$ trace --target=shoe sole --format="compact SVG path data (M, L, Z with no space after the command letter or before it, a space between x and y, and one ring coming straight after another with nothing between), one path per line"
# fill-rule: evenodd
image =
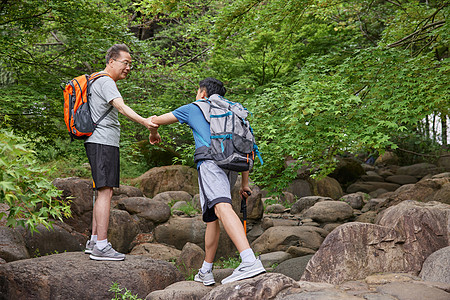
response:
M247 272L235 277L228 280L225 279L221 281L221 284L224 284L232 282L250 278L266 272L266 270L262 267L257 269L250 271L252 272Z
M203 281L200 279L198 279L194 278L195 283L196 282L200 282L204 284L206 286L214 285L215 283L214 279L213 281Z
M100 261L121 261L125 259L124 257L122 258L103 257L99 256L95 256L91 254L89 257L91 258L89 259Z
M92 250L89 250L87 249L83 252L86 254L91 254L92 252Z

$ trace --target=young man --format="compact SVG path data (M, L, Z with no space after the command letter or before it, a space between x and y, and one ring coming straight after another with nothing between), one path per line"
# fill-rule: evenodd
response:
M210 286L215 283L212 271L213 261L218 247L220 230L219 221L221 221L227 233L233 242L240 254L242 262L238 268L234 270L233 274L222 280L222 284L255 276L265 271L261 261L255 257L254 253L250 247L240 220L234 211L231 204L231 187L235 184L237 173L219 168L212 160L199 161L197 166L200 191L200 199L203 212L203 219L207 224L205 235L205 259L202 266L194 280ZM151 118L152 122L158 125L164 125L178 122L187 124L193 129L196 148L203 146L202 141L210 142L210 127L199 107L192 103L183 106L169 113L156 117ZM226 90L222 82L214 78L206 78L200 82L196 100L207 98L214 94L225 95ZM239 193L248 198L247 192L251 192L249 185L249 171L242 172L242 184ZM149 139L151 144L159 143L161 139L156 128L151 128Z
M119 165L119 154L120 124L118 120L119 112L133 121L143 125L149 129L156 125L152 123L150 119L143 118L126 105L116 85L117 81L126 78L131 69L131 58L128 47L123 44L114 44L106 53L106 68L101 72L107 75L96 79L91 86L91 112L93 120L97 120L112 107L112 109L98 125L94 132L85 142L86 153L90 164L95 187L98 193L93 210L92 233L91 239L87 242L85 252L90 254L90 258L96 260L125 260L125 255L114 250L107 240L107 233L109 224L110 208L110 203L113 193L113 187L119 187L120 170Z

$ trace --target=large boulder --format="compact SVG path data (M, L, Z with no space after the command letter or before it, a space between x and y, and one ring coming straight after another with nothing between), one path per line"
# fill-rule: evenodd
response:
M450 284L450 246L446 247L438 250L426 258L421 269L420 276L423 280L435 282L440 282Z
M335 179L327 176L315 182L316 190L316 195L327 197L329 197L335 200L336 200L343 196L343 192L340 183Z
M421 178L427 175L434 175L444 171L444 169L436 166L436 165L428 163L419 163L412 165L408 166L404 166L397 169L396 174L399 175L407 175L412 176L417 178Z
M313 206L305 211L303 215L304 217L313 219L315 221L322 223L330 223L338 221L343 221L348 219L353 216L353 209L348 203L341 201L321 201L323 202L318 202Z
M450 152L443 152L437 162L437 166L443 168L445 171L450 172Z
M72 252L53 255L32 259L22 260L0 265L0 294L2 299L26 300L31 299L63 299L67 300L90 299L112 299L115 293L108 291L113 283L118 283L121 287L125 287L142 298L152 291L163 289L169 285L182 279L181 275L177 269L169 263L142 256L127 256L124 262L101 262L90 260L88 256L81 252Z
M286 251L291 246L297 246L317 250L320 246L328 232L320 228L312 226L276 226L268 229L258 238L252 243L252 249L256 252L265 253L277 251Z
M121 199L118 203L118 207L123 210L125 210L132 215L135 215L140 218L152 222L153 224L157 224L166 222L170 217L171 213L169 205L163 202L148 198L144 197L132 197Z
M62 198L65 199L70 197L72 217L64 220L64 222L73 227L75 231L88 235L90 232L92 219L93 201L93 191L92 180L83 179L75 177L71 177L69 178L58 178L53 181L53 185L62 191Z
M132 183L137 183L143 192L147 197L151 198L160 193L167 191L185 191L193 196L199 192L198 185L198 174L196 169L180 165L170 165L172 166L157 167L151 169L142 175L132 181Z
M384 211L377 219L377 224L359 223L349 223L339 226L326 237L320 248L309 262L302 279L310 281L317 281L338 284L348 280L355 280L364 278L368 275L375 273L388 272L412 272L418 274L426 257L435 251L448 245L450 240L450 231L448 225L450 221L450 206L438 202L423 203L412 201L405 201Z
M146 300L198 300L210 292L215 286L204 286L204 285L194 281L180 281L182 282L177 282L170 285L163 290L154 291L147 295Z
M0 226L0 258L4 259L6 262L10 262L29 258L30 256L27 249L25 241L21 234L19 230L8 227Z
M184 245L180 255L176 261L176 265L178 269L185 277L188 277L196 274L198 270L202 267L203 262L205 258L205 251L197 245L189 242Z
M294 179L285 190L286 192L290 192L291 193L295 196L299 198L314 195L314 189L313 185L309 180L301 179Z
M173 246L180 250L181 250L188 241L199 246L203 249L205 245L204 240L206 225L200 216L192 218L178 217L171 217L168 222L160 225L155 228L155 238L157 242ZM227 257L234 255L237 250L225 231L221 225L221 232L219 240L219 244L216 256L218 258L222 256Z
M116 250L123 253L128 253L130 249L131 244L139 232L139 225L137 221L132 218L130 214L126 211L122 210L113 209L110 211L110 215L107 240L110 241L114 248Z
M32 233L32 232L23 228L18 228L24 238L28 251L32 257L65 252L72 252L84 250L86 240L87 240L85 236L75 231L69 226L61 222L56 222L53 226L53 228L47 229L43 225L39 225L35 228L39 231Z

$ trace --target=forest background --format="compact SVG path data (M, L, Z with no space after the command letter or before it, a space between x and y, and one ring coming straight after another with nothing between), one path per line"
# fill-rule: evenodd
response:
M90 177L82 141L70 142L63 119L63 101L61 84L79 75L104 69L104 54L113 43L126 43L132 51L133 69L129 77L117 83L126 103L142 116L159 115L195 100L199 80L211 76L222 80L228 89L227 98L244 104L252 113L251 122L265 164L256 163L251 179L270 191L279 192L295 177L298 168L308 168L314 176L324 176L332 171L339 155L358 155L362 159L372 152L395 151L403 164L431 161L447 150L449 106L449 2L440 0L267 0L188 0L81 0L73 1L51 0L1 0L0 5L0 139L0 201L11 206L9 224L14 225L18 216L29 218L28 225L45 221L49 215L56 217L69 214L66 203L48 201L57 193L49 183L53 178L72 176ZM152 167L180 163L192 165L193 139L189 127L177 124L160 129L164 143L153 147L147 141L148 131L121 116L121 157L122 181L139 176ZM35 214L36 204L46 202ZM286 160L297 161L287 168Z

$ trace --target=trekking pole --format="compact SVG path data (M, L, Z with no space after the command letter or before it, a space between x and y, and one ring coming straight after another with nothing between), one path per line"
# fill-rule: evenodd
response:
M247 235L247 228L246 224L247 218L247 208L246 199L241 193L241 211L240 211L243 215L243 223L245 235ZM246 192L249 197L251 194L251 192L247 191Z

